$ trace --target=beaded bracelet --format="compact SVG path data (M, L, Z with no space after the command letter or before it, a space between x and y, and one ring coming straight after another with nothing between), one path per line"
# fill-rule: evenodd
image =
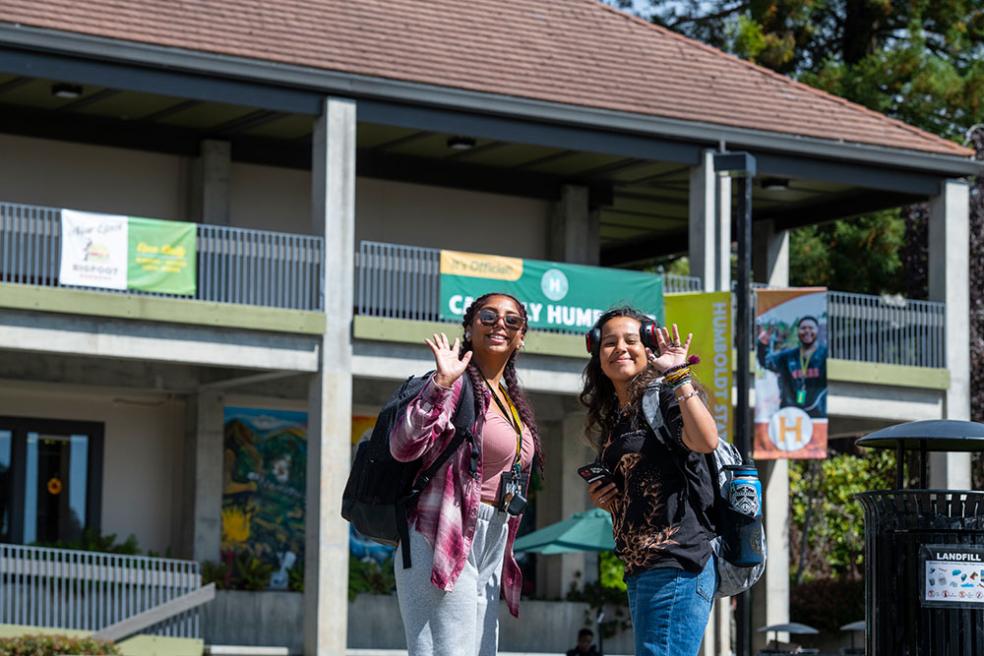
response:
M676 397L678 403L681 403L692 397L699 396L700 392L696 388L687 393L680 395Z
M677 365L673 367L669 368L662 372L663 375L666 376L675 372L683 369L688 368L689 364L684 362L683 364Z
M668 383L673 384L677 381L681 379L689 377L691 372L689 366L684 368L675 370L671 373L667 374L664 373L664 378Z
M688 384L692 384L692 379L688 376L681 379L674 381L670 383L671 388L674 392L683 386Z

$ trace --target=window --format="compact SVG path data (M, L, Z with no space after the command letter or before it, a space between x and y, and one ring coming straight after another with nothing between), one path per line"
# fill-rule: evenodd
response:
M99 530L103 425L98 423L0 417L0 541L27 544L49 544L77 541L86 529Z

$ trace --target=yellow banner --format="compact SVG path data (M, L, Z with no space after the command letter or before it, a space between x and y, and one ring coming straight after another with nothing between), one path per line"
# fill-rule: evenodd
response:
M703 385L708 395L708 405L716 421L719 437L733 443L733 415L732 392L733 370L732 304L730 292L712 292L687 294L669 294L664 297L666 325L677 324L683 338L689 332L694 334L690 352L701 357L701 362L692 368L699 383Z
M523 260L519 258L443 250L440 255L440 273L444 274L509 281L518 281L523 273Z

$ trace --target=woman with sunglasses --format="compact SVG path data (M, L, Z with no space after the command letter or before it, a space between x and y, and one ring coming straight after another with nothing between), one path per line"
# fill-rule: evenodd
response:
M624 307L602 314L589 337L591 356L584 373L584 388L579 398L587 408L587 431L599 450L599 460L611 473L611 480L594 482L589 489L593 502L612 513L616 552L624 564L637 656L695 656L699 649L717 586L717 574L710 543L713 536L713 486L704 454L712 452L719 442L715 423L692 379L688 356L692 335L682 342L676 324L671 333L632 308ZM648 339L659 355L645 345Z
M422 469L432 463L454 436L453 416L459 403L476 403L476 421L472 431L479 464L475 476L471 475L472 450L466 441L426 487L409 519L411 527L409 545L401 544L399 549L410 548L413 566L407 569L395 564L398 597L410 656L452 655L489 656L497 653L498 625L498 601L501 590L511 613L516 617L523 577L511 551L524 507L530 473L535 460L540 467L540 446L533 413L517 380L514 360L528 330L525 307L508 294L494 293L477 298L467 309L463 319L464 336L451 343L442 332L425 341L435 360L435 372L391 432L390 451L398 461L423 460ZM474 398L463 398L463 377L467 375ZM400 564L401 553L393 561Z

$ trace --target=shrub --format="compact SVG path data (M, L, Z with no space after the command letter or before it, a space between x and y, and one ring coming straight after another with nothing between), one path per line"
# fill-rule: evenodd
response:
M837 633L842 625L864 619L865 615L864 601L865 597L863 580L820 579L795 585L791 590L790 605L790 615L800 622L827 632Z
M54 634L47 635L27 635L14 638L0 638L0 656L40 656L81 655L116 656L122 652L112 643L98 640L88 637L77 638Z
M396 589L393 559L391 556L380 564L371 559L360 560L355 558L349 558L349 572L348 595L351 602L360 593L383 595L391 595Z

